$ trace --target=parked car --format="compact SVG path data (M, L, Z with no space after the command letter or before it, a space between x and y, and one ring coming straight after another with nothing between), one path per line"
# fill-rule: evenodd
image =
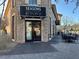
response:
M61 35L63 40L68 41L68 42L78 40L78 35L76 34L70 33L66 32L68 33L62 33L62 35Z

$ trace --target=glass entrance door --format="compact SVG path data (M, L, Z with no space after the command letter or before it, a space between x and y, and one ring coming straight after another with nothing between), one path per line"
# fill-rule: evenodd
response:
M32 32L34 42L35 41L41 41L41 22L36 21L32 22L33 29L32 27L33 31Z
M27 41L31 41L32 39L32 22L26 22L26 31L25 32L26 36L25 36L27 40Z
M28 41L41 41L41 22L39 21L26 21L26 24L25 29L26 27L25 34L25 39L26 43Z

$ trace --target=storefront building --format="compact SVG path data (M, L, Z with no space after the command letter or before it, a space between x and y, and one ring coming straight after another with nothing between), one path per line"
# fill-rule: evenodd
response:
M54 37L56 30L56 24L55 26L56 16L55 18L53 11L52 13L51 2L50 0L7 0L6 2L7 6L5 6L3 14L3 18L4 17L7 22L8 20L8 26L6 26L7 33L11 36L14 41L17 42L23 43L33 41L33 42L36 41L48 42L49 41L49 37Z

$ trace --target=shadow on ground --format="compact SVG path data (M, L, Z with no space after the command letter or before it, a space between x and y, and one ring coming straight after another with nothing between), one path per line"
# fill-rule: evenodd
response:
M48 53L57 52L57 49L49 44L50 43L38 42L40 43L28 42L30 43L20 44L19 44L15 47L9 52L2 54L0 54L1 55L12 55L25 54L29 54L42 53Z
M61 36L57 36L53 38L47 43L54 44L58 44L62 42L63 42Z
M4 53L0 53L0 55L13 55L26 54L32 54L45 53L51 53L58 52L58 50L53 46L50 45L53 44L58 44L62 42L67 43L68 45L69 42L64 42L61 37L62 36L57 36L51 40L50 41L45 43L46 42L30 42L22 44L17 44L11 51ZM72 42L70 42L70 43L71 43ZM73 42L73 44L74 44L74 43Z

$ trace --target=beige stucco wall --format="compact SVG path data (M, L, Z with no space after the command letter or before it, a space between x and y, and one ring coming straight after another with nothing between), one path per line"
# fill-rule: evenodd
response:
M11 18L9 16L11 15L10 12L10 8L7 15L8 15L7 17L6 15L6 20L4 20L8 22L7 23L6 29L8 34L10 35L11 33Z
M10 16L11 16L11 8L9 8L7 13L8 14L3 17L5 17L5 21L7 25L6 27L7 33L8 35L12 37L11 27L12 25L11 26L12 22L11 24L12 20Z

